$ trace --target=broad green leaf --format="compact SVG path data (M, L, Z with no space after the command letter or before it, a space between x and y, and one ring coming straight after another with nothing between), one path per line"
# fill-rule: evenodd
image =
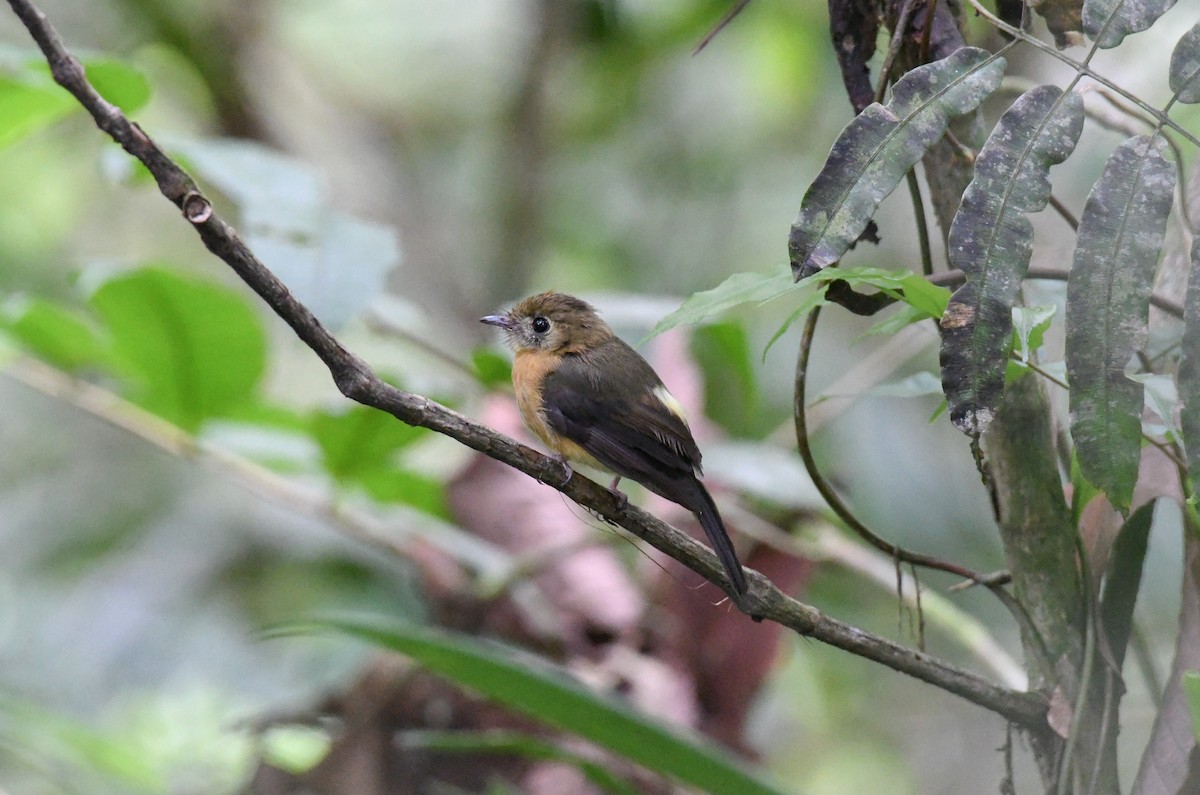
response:
M839 260L861 235L881 201L892 192L935 142L943 136L951 118L972 111L999 86L1006 64L1005 60L978 48L964 47L942 60L913 69L896 83L889 105L871 104L849 123L834 144L822 170L807 191L789 236L789 256L794 279L802 279Z
M1125 654L1131 632L1134 609L1140 588L1147 545L1154 509L1154 501L1141 506L1128 517L1115 540L1108 562L1100 605L1101 624L1109 649L1119 670Z
M703 324L722 315L729 310L747 303L760 304L799 288L795 285L788 269L785 267L770 273L747 272L734 274L728 277L717 287L696 293L687 298L679 308L662 319L649 334L648 338L680 326Z
M32 354L65 371L74 372L90 366L96 366L109 361L109 349L94 326L70 309L44 299L35 298L11 302L0 309L0 326Z
M398 735L397 742L403 747L419 747L445 752L455 752L475 754L490 753L521 756L529 759L557 761L576 768L593 784L608 792L624 795L637 795L637 791L629 784L599 763L581 754L570 751L546 740L531 735L508 731L493 730L484 732L452 731L406 731Z
M755 774L714 745L633 711L629 706L613 698L587 689L563 670L525 652L498 643L431 628L361 619L323 621L315 626L333 628L376 645L406 655L424 667L513 710L556 728L578 735L651 770L674 779L691 788L714 795L778 795L781 791L757 778ZM307 627L293 627L283 632L293 635L311 629Z
M1070 385L1071 430L1083 475L1106 494L1120 511L1129 506L1139 463L1143 387L1125 376L1126 365L1146 338L1151 285L1176 182L1176 168L1163 154L1166 145L1161 137L1141 136L1127 140L1112 154L1085 205L1067 291L1066 360Z
M23 137L55 122L72 112L78 105L68 92L50 82L38 83L0 75L0 147L8 146Z
M941 363L943 388L947 398L952 423L964 433L980 436L994 417L1001 400L1012 335L1012 309L1021 282L1027 272L1033 245L1033 228L1026 215L1043 210L1050 197L1049 169L1067 158L1075 147L1083 125L1083 105L1078 93L1063 94L1056 86L1040 86L1024 94L1004 113L976 159L974 174L950 229L948 240L950 263L965 273L966 281L953 295L942 319Z
M1188 460L1188 469L1194 492L1200 494L1200 237L1193 241L1191 252L1191 267L1185 302L1185 327L1181 343L1181 359L1178 370L1177 386L1182 405L1180 413L1181 421L1181 431Z
M1149 28L1152 24L1175 4L1176 0L1085 0L1083 7L1083 31L1102 48L1113 48L1120 44L1126 36Z
M115 355L134 378L133 398L144 407L192 432L207 419L226 414L251 398L265 368L266 342L261 322L245 296L221 285L185 276L157 267L148 267L111 277L96 290L89 301L110 332Z
M1193 731L1197 740L1200 740L1200 671L1186 671L1183 676L1182 683L1186 696L1192 720Z
M425 429L408 425L378 409L355 405L338 412L320 411L313 416L311 431L322 452L324 466L334 479L343 483L358 480L377 470L394 468L395 453L429 432Z
M929 282L919 274L908 271L889 271L889 273L898 273L902 275L899 286L902 293L899 298L914 309L930 318L940 318L944 313L951 295L950 291L946 288Z
M106 100L119 107L127 114L134 113L146 105L151 95L150 84L141 72L121 61L110 59L93 59L85 62L85 72L89 81Z
M1196 23L1178 42L1172 54L1169 73L1169 85L1179 102L1193 104L1200 102L1200 23Z
M736 436L756 435L755 420L763 416L758 409L758 392L749 340L745 328L737 322L723 322L701 326L692 335L691 350L704 373L704 397L705 415L721 424L727 431Z

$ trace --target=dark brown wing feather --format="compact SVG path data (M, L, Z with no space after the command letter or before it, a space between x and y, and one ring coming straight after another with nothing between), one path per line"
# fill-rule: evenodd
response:
M700 467L701 455L686 422L667 408L653 391L663 384L644 359L619 339L614 339L584 354L565 356L557 369L546 377L542 393L544 415L552 429L577 443L615 473L639 481L654 491L654 481L659 474L692 474Z
M578 444L604 466L620 476L639 482L651 491L681 505L695 513L739 594L747 589L746 578L712 498L696 476L702 456L685 421L666 407L653 391L663 383L639 354L615 337L607 343L584 354L565 356L557 369L546 377L542 390L543 411L547 424L557 433Z

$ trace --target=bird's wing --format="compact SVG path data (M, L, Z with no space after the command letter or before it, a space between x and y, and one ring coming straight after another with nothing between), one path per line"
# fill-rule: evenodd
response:
M555 370L546 376L542 390L542 413L550 429L578 445L612 472L639 482L653 492L694 511L738 593L746 593L749 584L712 497L696 477L702 457L680 409L648 364L616 338L607 345L619 345L581 355L565 356ZM600 361L586 358L590 355L602 357Z
M686 423L673 405L674 401L644 360L621 357L625 367L644 368L644 372L608 374L614 371L582 357L567 356L555 371L545 378L542 395L543 412L547 422L555 432L573 441L615 473L639 481L656 492L656 482L665 477L673 479L683 473L690 475L699 469L701 454Z

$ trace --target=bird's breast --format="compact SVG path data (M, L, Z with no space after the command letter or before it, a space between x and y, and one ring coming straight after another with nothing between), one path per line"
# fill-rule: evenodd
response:
M513 384L519 410L525 426L550 449L572 461L602 470L606 468L580 445L568 438L557 433L546 421L543 389L546 377L561 364L561 355L531 350L522 350L515 355L512 371Z
M556 436L546 423L543 413L543 389L545 378L559 364L559 356L538 351L522 350L517 353L514 360L512 371L513 384L519 410L524 423L541 441L557 451Z

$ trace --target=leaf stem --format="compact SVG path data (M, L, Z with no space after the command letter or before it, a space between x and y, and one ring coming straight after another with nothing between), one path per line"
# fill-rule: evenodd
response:
M795 376L794 397L794 421L798 451L815 486L835 515L852 530L872 546L899 562L912 564L951 573L980 585L991 586L996 585L997 575L983 575L959 564L905 549L886 540L867 527L848 507L821 472L813 455L807 427L806 390L808 368L812 344L821 308L816 306L808 315L801 338Z
M993 14L978 0L968 0L973 9L995 27L1014 37L1031 45L1074 69L1081 75L1087 76L1131 101L1162 124L1171 128L1195 146L1200 147L1200 140L1161 111L1092 69L1087 63L1080 62L1060 52L1052 46L1005 22Z

